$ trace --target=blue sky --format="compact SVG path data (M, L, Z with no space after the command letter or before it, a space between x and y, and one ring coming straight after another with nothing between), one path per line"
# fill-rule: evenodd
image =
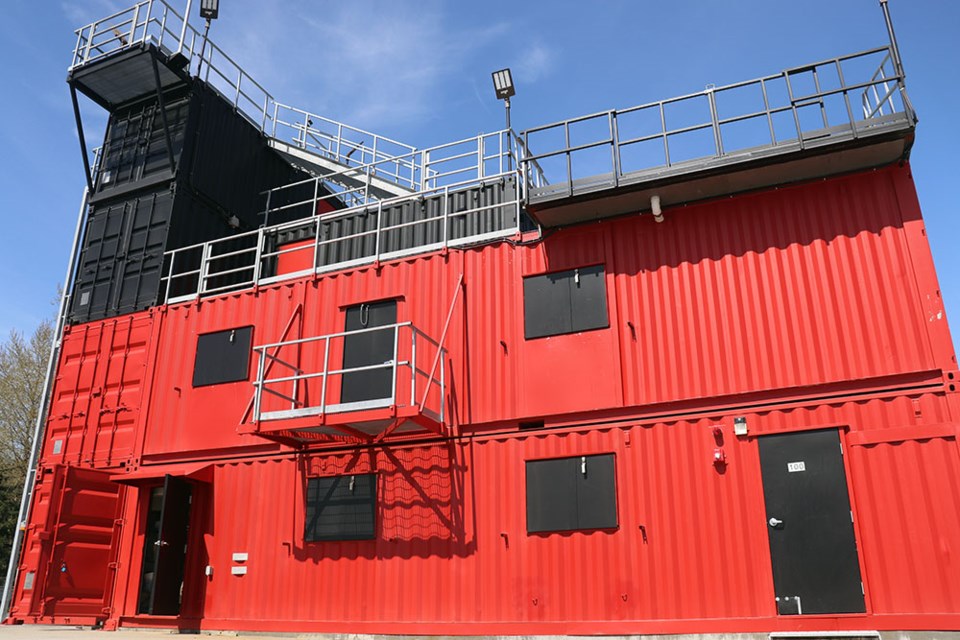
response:
M215 22L210 36L281 101L423 148L502 128L502 105L494 99L489 72L509 65L519 88L512 105L515 130L592 112L626 107L777 72L784 68L886 44L886 34L877 0L735 0L547 2L325 1L221 0L221 19ZM106 0L39 3L26 0L6 0L6 17L0 24L4 99L0 104L0 135L5 149L0 172L0 203L8 239L0 258L0 336L14 328L27 331L55 311L51 301L63 276L83 184L81 160L65 78L76 27L133 3ZM960 139L955 109L960 102L960 3L948 0L890 0L908 78L908 90L921 119L911 161L948 312L956 327L960 321L960 219L954 193L958 179ZM106 117L89 102L83 105L88 140L96 142L102 135Z

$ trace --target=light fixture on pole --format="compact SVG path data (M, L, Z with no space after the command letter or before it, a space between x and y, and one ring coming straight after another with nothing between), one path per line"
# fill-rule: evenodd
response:
M208 33L211 25L211 21L218 18L219 10L219 0L200 0L200 17L206 21L202 44L199 58L197 74L199 78L208 37Z
M505 107L507 146L508 150L507 157L508 170L512 171L513 167L513 135L511 127L510 108L511 104L510 99L515 93L515 87L512 79L512 75L509 68L506 68L492 73L492 77L497 98L504 100Z
M510 98L515 95L515 87L513 83L511 71L509 67L492 73L493 81L497 98L504 100L506 116L506 127L509 131L511 127L510 116Z

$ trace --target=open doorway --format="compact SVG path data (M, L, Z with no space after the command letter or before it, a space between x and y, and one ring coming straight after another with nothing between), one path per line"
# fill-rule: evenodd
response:
M149 489L146 499L146 525L137 612L141 614L175 616L180 614L190 529L191 513L194 492L191 483L181 478L166 475L163 485Z

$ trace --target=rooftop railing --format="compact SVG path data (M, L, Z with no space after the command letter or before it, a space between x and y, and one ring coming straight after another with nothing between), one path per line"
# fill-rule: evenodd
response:
M525 163L517 137L512 132L502 131L416 152L405 157L416 166L417 192L379 200L370 192L368 183L355 188L340 187L337 176L309 179L265 192L265 222L281 218L290 221L271 224L252 231L168 251L165 255L162 283L165 302L173 303L264 284L449 248L464 246L516 235L520 230L525 170L535 185L543 184L534 163ZM324 201L336 210L318 216ZM366 166L347 171L363 175ZM403 208L416 203L416 211Z
M703 91L625 109L606 111L529 129L522 133L524 145L538 151L527 159L541 164L549 183L529 190L531 200L562 197L685 172L874 135L915 124L915 116L905 92L904 79L893 62L893 47L883 47L790 69L774 75L718 87L710 86Z
M349 167L376 163L380 177L402 185L408 181L408 167L399 162L391 171L386 161L392 157L413 153L415 147L280 103L235 61L191 23L192 0L187 0L183 12L179 11L163 0L143 0L130 7L89 24L76 31L77 38L69 70L73 70L136 46L153 45L168 55L182 55L187 62L189 72L201 78L224 97L252 124L265 134Z

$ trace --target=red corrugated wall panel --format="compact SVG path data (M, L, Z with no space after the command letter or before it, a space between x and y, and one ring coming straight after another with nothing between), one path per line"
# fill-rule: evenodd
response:
M956 611L960 600L960 510L960 447L954 437L850 447L853 481L860 491L857 497L857 508L867 574L874 608L879 613L942 613Z
M960 548L960 470L956 363L907 166L891 168L667 210L663 224L640 215L555 231L534 244L507 242L416 257L214 297L71 328L64 342L43 461L103 467L131 460L141 474L152 465L199 457L215 463L212 486L197 494L201 516L188 569L189 615L210 628L309 630L430 633L458 632L442 623L474 622L471 633L618 633L840 628L933 628L934 618L800 620L776 618L756 435L805 429L838 428L848 446L848 476L870 612L885 615L960 614L952 581ZM396 298L399 318L440 339L460 274L465 282L446 337L453 422L477 437L454 441L307 453L301 457L240 427L252 396L256 357L251 353L248 381L192 388L197 335L252 325L254 345L343 331L345 308L363 302ZM620 527L615 531L543 535L525 533L525 459L610 452L616 455ZM609 328L527 341L523 339L523 277L597 264L605 265ZM375 541L311 544L302 541L304 477L349 472L380 474L380 527ZM144 522L142 508L131 497L125 501L124 566L117 615L135 615ZM47 482L41 482L32 523L39 531L52 516ZM711 462L717 442L710 426L722 424L727 465L721 472ZM569 429L510 432L519 422L540 419ZM229 575L234 552L250 553L247 576ZM747 417L750 437L733 437L733 417ZM44 562L35 536L28 539L27 563ZM212 580L200 575L206 562L215 568Z
M402 632L430 622L512 624L508 633L529 631L536 622L563 624L568 632L592 623L598 633L634 628L643 621L689 621L684 631L709 631L714 620L732 621L724 629L750 629L750 620L777 627L756 436L783 430L849 424L855 431L879 422L900 426L913 421L914 403L877 399L792 410L746 413L752 438L734 438L730 416L630 426L493 435L455 442L385 447L218 464L213 481L212 532L203 542L215 575L205 586L204 623L208 628L304 628ZM849 446L852 493L871 613L960 613L960 603L950 579L960 545L956 504L960 497L960 469L954 437L895 444ZM525 532L525 460L596 453L615 453L619 526L616 530L542 535ZM373 541L304 543L304 480L308 476L378 472L378 537ZM710 459L717 442L710 426L721 424L728 465L719 471ZM234 552L249 553L247 576L229 575ZM916 398L925 407L944 407L944 394L918 394ZM839 628L876 627L857 618Z
M42 459L46 463L63 463L104 466L114 466L129 460L134 453L136 434L148 369L153 327L153 312L144 312L68 328L65 334L50 407Z
M302 313L288 339L343 331L345 306L386 298L399 298L398 316L439 339L460 272L464 274L465 292L454 311L447 340L452 366L449 371L457 423L474 425L826 384L934 370L941 365L931 347L930 330L901 217L895 183L903 169L888 169L671 210L662 225L640 216L559 231L535 245L515 247L507 242L443 255L434 254L210 299L170 308L164 320L146 451L147 455L237 446L236 428L253 388L244 382L198 389L190 388L197 334L252 324L255 344L275 341L300 304ZM522 278L526 276L595 264L606 266L609 328L532 340L524 340ZM257 359L251 358L251 381Z
M859 379L935 367L906 242L891 171L881 171L712 202L669 212L661 225L648 218L618 221L609 231L614 244L616 286L624 321L634 323L637 336L624 338L624 393L630 405Z

